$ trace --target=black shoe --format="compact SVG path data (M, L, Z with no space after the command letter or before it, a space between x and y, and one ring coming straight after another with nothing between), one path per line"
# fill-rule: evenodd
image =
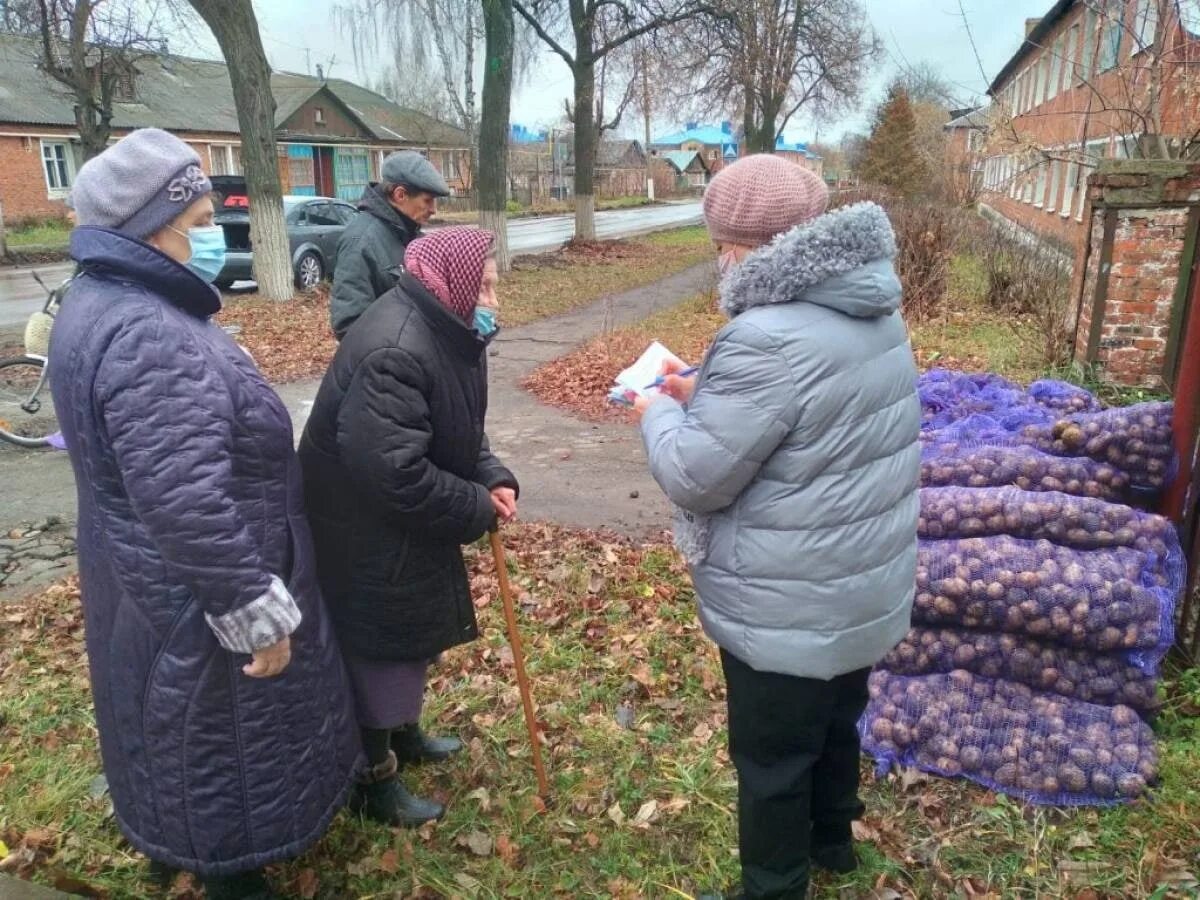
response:
M425 734L417 723L399 727L392 731L390 745L400 765L410 765L425 762L443 761L463 749L463 742L456 737L432 737Z
M840 874L848 874L857 870L858 861L852 841L829 845L815 846L811 849L810 858L813 865L828 871Z
M745 896L744 892L739 889L731 889L730 891L724 892L714 892L702 893L695 896L694 900L744 900Z
M281 896L272 891L261 871L253 871L232 876L205 878L200 879L208 900L282 900Z
M365 818L395 827L415 828L441 818L445 812L445 805L414 795L397 777L373 784L356 784L350 803L351 811Z

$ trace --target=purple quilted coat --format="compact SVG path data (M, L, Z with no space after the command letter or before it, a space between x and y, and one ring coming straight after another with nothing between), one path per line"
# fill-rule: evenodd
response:
M102 756L119 825L132 844L153 859L203 875L233 874L296 855L321 836L344 799L359 758L344 668L315 579L313 554L288 411L243 351L209 317L220 308L219 294L190 271L147 245L111 231L80 227L71 236L71 252L84 269L68 292L53 331L50 353L53 394L75 473L79 502L78 543L89 663ZM292 660L276 678L255 679L242 674L250 652L291 634Z

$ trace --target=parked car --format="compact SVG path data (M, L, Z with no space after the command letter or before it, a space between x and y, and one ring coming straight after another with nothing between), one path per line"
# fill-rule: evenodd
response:
M344 201L328 197L284 196L283 202L296 288L302 291L313 291L326 277L331 277L336 263L338 243L345 228L357 213L356 207ZM226 264L215 282L219 288L226 289L236 281L253 280L253 255L250 238L250 212L243 181L240 190L230 175L213 178L217 204L215 222L224 229L227 251Z

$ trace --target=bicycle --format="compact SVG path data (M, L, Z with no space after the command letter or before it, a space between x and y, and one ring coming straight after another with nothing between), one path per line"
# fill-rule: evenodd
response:
M58 432L57 420L49 390L48 349L50 334L58 308L72 279L68 279L54 289L49 288L37 272L32 272L33 277L47 293L47 299L41 310L30 317L24 333L24 355L0 359L0 439L24 448L38 448L50 445L50 437Z

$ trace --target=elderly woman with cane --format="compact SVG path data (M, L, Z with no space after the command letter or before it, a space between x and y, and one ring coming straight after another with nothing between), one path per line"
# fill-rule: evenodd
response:
M398 765L443 759L461 747L459 740L426 736L419 726L428 663L445 649L477 638L477 626L461 547L516 516L517 479L491 452L483 429L487 405L486 350L496 331L496 265L492 255L493 234L473 228L448 228L410 243L397 287L380 297L347 332L321 385L300 446L310 515L316 540L319 575L333 615L353 683L360 729L370 768L353 795L352 809L368 818L396 826L416 826L443 815L442 805L412 794L398 778Z
M651 471L677 509L676 540L689 561L705 630L719 646L727 683L730 753L738 773L741 885L734 897L804 899L811 864L845 873L856 866L850 823L864 811L857 795L860 751L856 723L866 704L868 671L908 630L916 565L919 409L914 362L900 308L901 288L893 267L895 239L884 211L868 202L824 214L828 191L817 176L775 156L750 156L723 170L709 186L704 201L706 223L719 251L721 307L729 318L694 377L665 372L664 397L637 403Z
M212 319L222 303L211 283L224 263L224 234L214 224L210 184L193 149L165 131L138 129L81 167L71 193L80 226L71 234L71 254L81 267L64 300L51 336L52 391L74 470L79 501L78 548L88 653L101 754L118 825L131 844L153 860L161 876L177 868L198 874L211 900L273 897L261 873L262 866L296 856L320 837L344 801L359 761L346 674L319 593L288 411L246 355Z

